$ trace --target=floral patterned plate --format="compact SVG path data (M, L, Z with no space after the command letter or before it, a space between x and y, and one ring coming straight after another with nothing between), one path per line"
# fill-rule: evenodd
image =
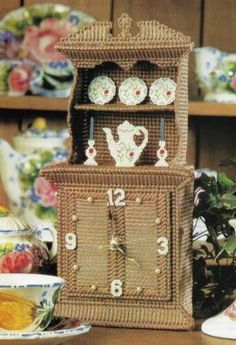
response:
M202 332L206 334L211 336L230 339L235 339L236 341L236 299L227 309L220 313L204 321L201 327Z
M34 94L49 96L64 97L69 95L73 73L73 69L71 63L63 55L56 51L55 45L60 38L70 33L79 29L84 25L95 21L94 18L82 12L73 10L69 6L47 3L49 4L37 4L20 8L7 14L0 22L0 60L18 60L27 64L30 62L37 65L42 70L43 76L41 84L30 84L30 75L27 79L24 72L18 73L14 80L14 92L20 92L22 87L22 82L29 87L27 90ZM12 84L9 80L9 75L3 65L0 65L0 93L11 94L12 88Z
M175 81L169 78L159 78L153 82L150 88L149 93L150 98L153 103L159 105L167 105L172 103L175 99L176 84Z
M4 95L6 92L10 96L20 96L24 95L27 91L29 89L37 87L41 87L43 82L43 70L36 64L29 62L9 60L0 60L0 95Z
M82 334L86 333L90 331L91 327L90 325L84 325L80 323L77 319L55 319L51 323L49 327L44 331L40 332L20 333L13 333L15 332L7 333L0 333L0 344L5 345L24 345L28 344L41 345L45 344L50 345L57 345L67 343L74 338Z
M119 97L122 103L123 103L127 105L135 105L139 104L144 100L147 95L147 86L143 80L137 77L131 77L123 81L119 88Z
M108 103L114 98L116 91L116 87L113 81L113 80L106 76L99 76L95 78L94 78L89 85L88 90L88 96L91 102L93 103L102 105Z

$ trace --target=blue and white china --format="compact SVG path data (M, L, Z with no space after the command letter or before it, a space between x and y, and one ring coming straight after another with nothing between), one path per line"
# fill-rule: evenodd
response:
M47 229L50 233L53 240L52 247L50 251L48 249L41 239L41 229L34 228L30 228L28 224L16 217L7 210L1 207L0 208L0 273L29 273L36 272L56 256L57 250L57 238L55 229L51 228Z
M17 333L40 332L46 328L52 319L55 305L60 292L64 284L64 279L54 276L35 274L2 274L0 277L0 334L7 333Z
M194 48L195 58L195 71L197 80L201 89L202 89L205 102L206 101L210 101L236 103L236 54L231 54L223 52L215 48L211 47L204 47L200 48Z
M13 333L15 332L7 333L0 333L0 345L25 345L27 344L32 345L32 341L34 345L61 345L65 343L69 343L73 339L77 337L90 331L91 327L90 325L84 325L79 322L79 320L71 319L65 319L64 321L60 322L54 327L50 327L46 330L41 332Z
M42 167L52 162L66 160L68 152L66 146L66 140L68 136L67 130L56 131L48 129L46 122L43 118L37 118L33 123L32 127L20 133L13 138L14 148L12 148L9 143L0 138L0 175L3 186L9 202L9 207L13 214L21 218L31 226L40 225L41 227L52 228L56 219L56 186L43 178L39 176L39 172Z

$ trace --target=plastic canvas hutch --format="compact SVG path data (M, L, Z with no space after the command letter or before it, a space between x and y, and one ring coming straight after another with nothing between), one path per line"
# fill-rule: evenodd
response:
M140 32L135 36L131 36L131 19L125 14L117 21L121 32L115 37L111 34L112 22L97 22L61 40L56 48L70 59L75 67L74 83L69 103L68 122L71 138L71 148L68 163L53 165L42 170L42 175L58 185L58 272L66 281L66 285L56 310L59 315L79 318L94 325L147 328L188 329L193 327L191 294L192 290L191 279L191 236L193 179L191 169L185 166L186 160L188 108L187 83L188 55L192 48L191 38L155 21L142 21L137 23ZM120 103L117 95L110 103L102 105L92 104L88 98L88 86L92 79L103 75L112 78L117 88L123 80L131 76L141 77L149 87L153 81L161 77L169 77L177 83L175 104L158 106L150 102L148 96L142 104L131 106ZM115 139L117 127L126 120L137 126L145 126L149 134L148 143L135 167L123 168L116 167L108 149L103 127L110 127ZM160 133L160 117L165 117L165 137L168 154L169 168L158 168L154 166ZM96 160L99 166L87 166L83 164L89 136L90 117L94 117L94 137L97 153Z

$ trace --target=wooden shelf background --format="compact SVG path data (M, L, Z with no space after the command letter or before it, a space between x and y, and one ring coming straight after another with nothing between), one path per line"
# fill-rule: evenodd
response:
M37 110L44 111L61 111L66 112L68 104L68 98L50 98L35 96L12 97L8 96L0 96L0 108L7 109ZM236 117L236 104L218 103L213 103L201 101L189 101L189 116L208 116L231 117ZM138 111L139 108L141 112L142 111L153 111L158 109L158 107L149 103L144 110L145 106L140 105L130 108L130 111ZM108 104L101 107L105 107L105 111L122 111L127 110L127 106L121 104L116 107L112 104ZM84 104L75 106L77 109L92 110L97 110L98 106L94 104ZM163 110L173 110L173 105L168 107L163 106Z

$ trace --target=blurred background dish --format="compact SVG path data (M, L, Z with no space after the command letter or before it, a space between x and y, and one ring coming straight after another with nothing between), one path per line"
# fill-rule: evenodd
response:
M68 132L66 129L59 131L48 129L46 120L43 118L36 118L30 127L20 132L13 138L14 146L13 149L7 141L0 139L0 174L4 190L7 196L10 209L15 215L21 218L31 226L35 226L45 228L54 228L54 224L56 219L56 186L38 175L42 167L52 162L66 160L68 152L66 145L66 141L68 137ZM46 235L44 231L42 240L47 241L52 241L50 234Z
M0 66L0 93L14 96L29 93L51 97L66 97L70 94L71 83L73 76L73 68L71 64L63 55L56 51L55 45L61 37L80 29L83 25L91 23L96 19L83 12L71 9L71 7L59 4L38 4L22 7L14 11L9 12L0 22L0 60L5 60ZM37 66L37 72L41 77L40 81L30 83L31 78L33 71L31 71L32 64ZM12 68L15 64L17 59L19 66ZM9 61L7 65L6 61Z
M215 48L211 47L200 47L194 49L195 57L195 72L196 76L199 86L202 91L203 95L205 101L213 101L225 103L236 103L236 54L232 54L223 52Z

